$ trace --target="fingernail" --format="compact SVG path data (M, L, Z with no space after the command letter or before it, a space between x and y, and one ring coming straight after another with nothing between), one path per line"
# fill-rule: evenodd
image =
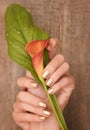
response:
M31 85L32 87L36 88L37 87L37 83L32 82Z
M45 109L46 105L46 104L42 102L39 102L39 106L42 107L44 107Z
M53 80L51 77L50 79L46 81L46 83L48 86L52 84Z
M45 118L46 117L40 116L40 120L44 120Z
M50 112L45 110L44 109L43 114L48 115L50 115Z
M51 89L48 89L48 93L51 94L53 94L53 88L49 88Z
M49 75L49 71L47 69L42 75L43 78L45 78Z

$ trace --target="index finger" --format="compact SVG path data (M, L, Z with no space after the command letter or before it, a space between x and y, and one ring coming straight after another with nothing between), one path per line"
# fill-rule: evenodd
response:
M58 55L58 51L59 43L58 39L54 38L51 38L49 41L47 48L48 52L49 50L49 56L51 60L57 53Z

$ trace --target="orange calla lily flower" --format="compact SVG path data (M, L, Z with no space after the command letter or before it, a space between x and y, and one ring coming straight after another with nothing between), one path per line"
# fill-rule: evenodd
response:
M25 48L26 52L32 57L32 63L35 70L40 79L42 78L43 64L43 57L44 49L47 47L49 40L35 40L37 41L33 41L27 44Z

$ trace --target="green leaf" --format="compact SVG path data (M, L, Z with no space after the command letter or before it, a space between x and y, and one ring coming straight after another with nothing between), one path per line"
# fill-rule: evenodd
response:
M27 9L26 9L20 5L16 4L13 4L9 6L6 11L5 17L6 37L8 45L8 53L11 59L15 61L17 63L21 65L28 70L31 71L32 75L34 76L36 80L40 82L40 81L32 65L31 58L25 51L25 45L29 42L35 40L41 40L49 38L49 35L45 32L39 28L34 25L34 22L32 17L30 13Z
M25 27L26 28L30 28L33 24L34 26L34 22L33 19L31 15L28 11L28 10L21 6L22 5L17 4L13 4L9 6L8 7L6 13L5 19L6 17L5 21L6 19L6 29L10 30L11 29L12 31L12 28L17 28L15 29L21 30Z

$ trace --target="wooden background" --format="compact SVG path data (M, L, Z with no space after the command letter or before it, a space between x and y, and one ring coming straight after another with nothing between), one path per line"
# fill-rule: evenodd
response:
M60 48L62 48L62 52L71 66L71 70L76 79L76 88L72 95L72 96L68 105L66 109L65 110L65 116L69 129L70 130L90 130L90 58L90 5L90 0L0 0L0 130L20 130L20 128L16 126L12 118L12 106L15 100L16 93L18 92L18 88L16 84L16 82L17 78L23 75L24 75L25 71L24 69L14 63L8 58L7 49L4 33L5 31L4 20L4 16L6 8L9 4L14 3L19 3L30 9L31 12L37 24L51 35L51 37L56 37L60 40L61 40Z

